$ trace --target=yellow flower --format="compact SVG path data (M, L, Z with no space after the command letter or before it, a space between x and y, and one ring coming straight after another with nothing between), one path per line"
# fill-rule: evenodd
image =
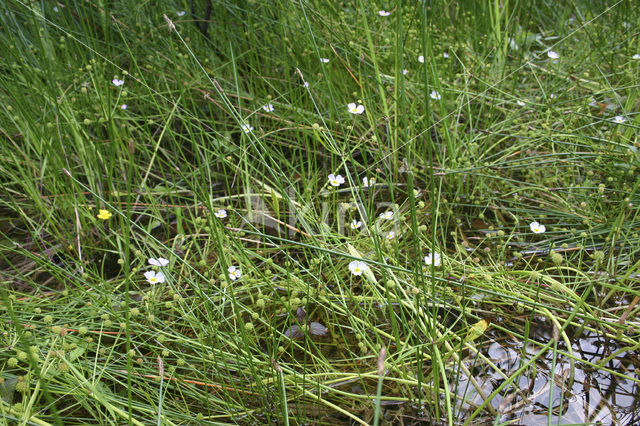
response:
M107 210L101 209L100 208L97 218L104 220L108 220L112 215L112 213Z

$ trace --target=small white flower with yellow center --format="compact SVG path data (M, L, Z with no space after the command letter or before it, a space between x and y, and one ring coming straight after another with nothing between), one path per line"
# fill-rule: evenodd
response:
M115 78L117 79L113 79L112 82L116 87L118 87L124 84L124 80L122 80Z
M152 258L148 259L148 263L154 266L163 267L169 264L169 260L161 257L157 258L158 259Z
M364 107L363 105L354 103L350 103L346 106L348 107L348 111L352 114L358 114L358 115L363 113L365 108Z
M438 253L432 253L430 252L424 259L425 264L429 266L432 265L438 268L441 264L441 255Z
M391 239L395 238L395 234L396 235L394 231L389 231L386 236L387 241L388 240L393 240Z
M546 231L546 227L543 225L542 225L536 221L532 222L529 224L531 231L536 234L544 233Z
M430 93L430 98L435 100L439 100L441 99L441 95L436 91L435 90Z
M330 174L328 177L329 182L331 186L338 187L345 182L344 178L339 174L338 175Z
M552 59L557 59L559 58L559 54L554 51L551 50L547 52L547 56Z
M267 104L262 106L261 108L266 112L273 112L274 110L274 108L272 104L270 103Z
M636 60L640 60L640 54L634 54L632 57L632 59Z
M178 15L176 16L180 17L184 16L186 13L186 11L179 11L175 13Z
M323 63L328 63L331 61L327 58L320 58L320 61Z
M613 120L615 123L620 124L624 123L627 120L622 116L615 116Z
M353 275L358 276L362 275L362 274L368 267L364 262L360 261L353 261L349 263L349 269Z
M150 284L157 284L162 283L165 281L165 277L163 273L161 272L150 271L146 271L144 274L145 277Z
M240 278L242 274L241 270L235 266L230 266L228 269L228 275L231 280L234 281Z
M375 184L375 178L373 178L369 179L368 177L364 177L363 180L363 186L364 188L373 187Z
M420 55L418 58L418 62L423 63L425 62L425 59L423 55Z
M407 75L409 72L409 70L407 69L403 69L402 73L403 75Z
M518 100L516 101L517 105L521 106L525 106L526 105L525 102L521 101L522 100Z
M443 56L446 60L447 59L449 58L449 54L447 52L443 52Z
M392 13L384 10L380 10L378 13L380 16L385 17L390 15Z
M394 215L393 211L389 210L379 215L380 218L386 220L392 220Z
M219 209L218 211L214 212L214 216L219 219L223 219L227 217L227 211L224 209Z
M248 124L243 124L241 128L244 133L247 134L253 131L254 129L253 127Z
M353 230L359 229L362 225L362 222L354 219L350 224L350 228Z

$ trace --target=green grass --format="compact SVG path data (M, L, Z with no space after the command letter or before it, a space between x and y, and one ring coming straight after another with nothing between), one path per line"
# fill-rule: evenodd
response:
M0 416L9 424L398 424L443 424L576 423L576 412L591 413L580 421L631 424L638 412L595 411L584 398L587 381L605 377L637 387L640 233L638 77L640 46L636 27L640 14L635 2L549 1L430 2L216 1L207 20L205 2L184 3L130 1L43 2L8 0L0 5L0 253ZM598 341L606 350L587 357L580 344ZM142 273L163 270L167 281L151 285ZM363 260L368 269L360 276L350 273L349 262ZM346 181L339 188L329 185L328 174L340 174ZM425 265L425 255L441 253L442 265ZM167 257L168 266L151 267L148 258ZM347 103L363 104L364 114L349 114ZM535 235L528 225L537 220L547 231ZM231 265L243 271L236 281L226 272ZM362 178L375 178L375 186L363 188ZM107 220L96 218L101 208L112 214ZM528 386L544 377L545 389ZM225 208L225 219L213 214Z

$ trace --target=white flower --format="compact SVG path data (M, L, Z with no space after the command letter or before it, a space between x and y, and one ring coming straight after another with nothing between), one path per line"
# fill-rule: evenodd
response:
M148 259L148 263L154 266L164 267L165 266L169 264L169 260L161 257L157 258L158 259L152 258Z
M640 60L640 54L635 54L631 57L635 60Z
M435 100L439 100L441 99L441 95L436 91L435 90L430 93L430 97Z
M557 97L556 95L552 93L552 94L549 95L550 99L556 99Z
M426 265L432 265L433 263L433 266L438 267L441 265L441 255L438 253L430 253L424 257L424 261Z
M122 104L120 107L121 110L125 110L127 109L127 105L126 104Z
M225 209L221 209L213 213L216 218L222 219L227 217L227 212Z
M548 57L552 59L557 59L559 58L559 54L554 51L551 50L547 52Z
M181 17L185 15L186 13L186 11L179 11L175 13L177 14L177 16Z
M545 226L540 224L536 221L532 222L529 225L532 232L537 234L541 233L543 233L546 231L546 227Z
M337 174L339 175L330 174L328 177L330 185L336 187L337 187L344 183L345 182L344 178L341 175Z
M116 86L120 86L124 84L124 80L122 80L114 78L112 81L112 83Z
M615 116L613 120L614 122L620 124L625 122L627 120L622 116Z
M364 106L360 104L356 105L356 103L350 103L347 105L350 113L355 114L362 114L364 111Z
M386 236L386 239L390 240L394 238L395 236L395 232L393 231L389 231Z
M306 81L304 81L303 85L306 89L307 88L309 87L309 83Z
M403 75L407 75L409 73L408 69L403 69L402 73Z
M165 281L165 277L163 273L161 272L149 271L145 271L144 275L148 282L151 284L163 283Z
M273 104L269 103L265 105L264 105L261 107L264 111L269 112L273 112L274 110Z
M363 177L363 186L364 188L373 187L375 184L375 178L368 179L370 178L367 177Z
M241 128L244 133L247 134L253 131L254 129L253 127L248 124L243 124Z
M447 52L443 52L443 57L446 58L444 59L449 58L449 54Z
M320 61L323 63L328 63L331 61L327 58L320 58Z
M53 9L54 12L58 12L59 10L57 6L54 6Z
M379 217L382 219L389 220L393 219L394 214L393 211L390 210L380 214Z
M354 275L359 276L369 267L362 261L353 261L349 263L349 269L352 273Z
M516 101L517 105L521 106L525 106L526 105L525 102L521 101L522 100L518 100Z
M362 225L362 222L354 219L350 224L350 228L353 230L359 229Z
M424 63L425 60L423 55L420 55L418 58L418 62L423 63Z
M239 269L235 266L230 266L228 269L228 275L230 279L234 281L239 278L241 277L242 273L240 269Z
M380 16L385 17L390 15L392 13L384 10L380 10L378 13Z

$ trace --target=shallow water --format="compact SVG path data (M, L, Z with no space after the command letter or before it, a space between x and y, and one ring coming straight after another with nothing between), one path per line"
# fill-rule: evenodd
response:
M576 359L572 385L569 357L558 354L553 367L553 352L549 351L535 361L535 367L525 371L517 382L508 387L490 402L498 414L500 422L525 425L552 424L593 424L630 425L640 424L640 405L637 393L640 380L636 369L639 364L637 351L622 351L605 365L611 372L591 367L584 362L597 363L620 348L598 336L586 334L571 344ZM531 343L525 347L520 343L503 339L492 339L481 351L500 369L500 373L470 357L465 363L474 374L474 379L480 384L483 394L489 395L525 362L538 353L540 347ZM463 403L459 406L458 417L461 421L466 419L484 399L464 376L454 390ZM543 344L553 338L550 331L538 329L535 339ZM558 349L566 352L566 348L559 343Z

